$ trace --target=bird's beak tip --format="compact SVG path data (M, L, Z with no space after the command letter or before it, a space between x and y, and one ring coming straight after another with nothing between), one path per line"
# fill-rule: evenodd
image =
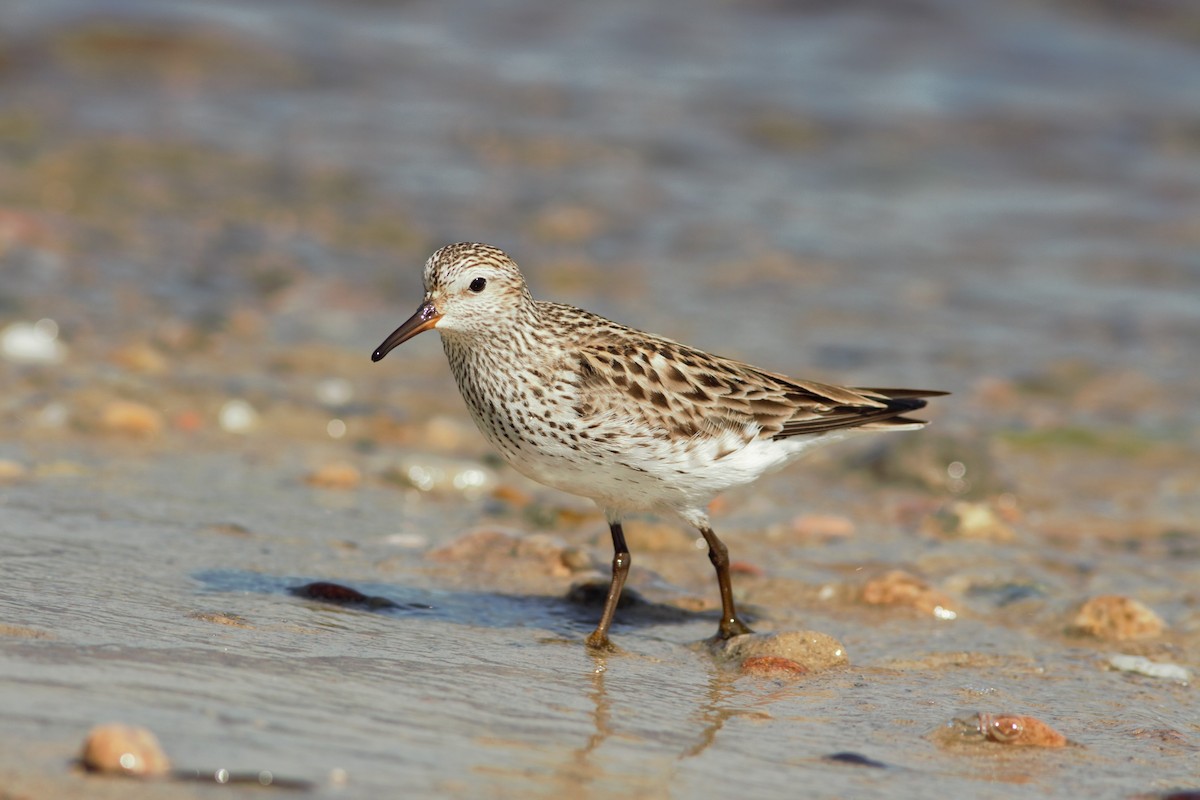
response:
M370 356L373 363L381 360L393 349L397 346L420 333L434 328L442 316L432 302L427 300L423 302L416 312L381 343Z

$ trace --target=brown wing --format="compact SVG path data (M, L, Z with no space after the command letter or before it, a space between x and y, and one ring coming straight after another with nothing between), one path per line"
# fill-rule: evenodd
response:
M855 389L792 379L676 343L609 323L580 347L577 358L580 390L579 412L582 418L605 416L628 420L629 424L642 426L673 440L756 424L759 437L782 438L855 427L883 428L922 424L903 415L926 405L920 398L944 393L918 390Z

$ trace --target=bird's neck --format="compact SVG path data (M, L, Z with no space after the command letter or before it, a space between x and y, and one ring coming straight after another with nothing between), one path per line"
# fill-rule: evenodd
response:
M493 375L513 374L526 370L531 363L540 363L547 359L552 350L552 337L547 336L541 318L535 311L514 319L499 319L485 330L459 331L442 331L443 346L453 371L461 384L464 378L471 373L485 371Z

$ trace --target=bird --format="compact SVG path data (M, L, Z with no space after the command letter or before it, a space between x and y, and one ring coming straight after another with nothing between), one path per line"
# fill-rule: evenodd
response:
M791 378L626 326L571 305L534 299L517 264L502 249L482 243L460 242L437 249L423 267L424 296L414 314L386 337L370 358L377 363L400 344L425 331L436 330L465 404L483 436L517 472L545 485L595 501L607 519L614 550L611 579L598 625L585 641L592 650L616 650L608 635L631 563L622 523L631 514L675 515L700 531L717 577L722 611L714 643L753 632L737 614L731 585L728 549L711 527L707 507L717 494L779 469L813 449L863 432L917 430L927 423L906 415L947 392L909 389L853 388Z

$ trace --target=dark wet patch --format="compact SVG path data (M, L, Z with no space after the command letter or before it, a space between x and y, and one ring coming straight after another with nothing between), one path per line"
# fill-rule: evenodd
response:
M601 579L580 582L570 587L564 598L571 604L597 609L602 608L606 599L609 586L609 581ZM650 605L637 591L626 588L622 592L617 605L617 609L628 609Z
M402 605L386 597L366 595L350 587L330 582L314 582L289 588L289 593L299 597L339 605L361 607L373 610L403 608L432 609L430 605L409 603Z
M855 766L884 769L889 768L887 764L870 758L864 755L854 752L845 751L824 756L822 760L838 763Z

